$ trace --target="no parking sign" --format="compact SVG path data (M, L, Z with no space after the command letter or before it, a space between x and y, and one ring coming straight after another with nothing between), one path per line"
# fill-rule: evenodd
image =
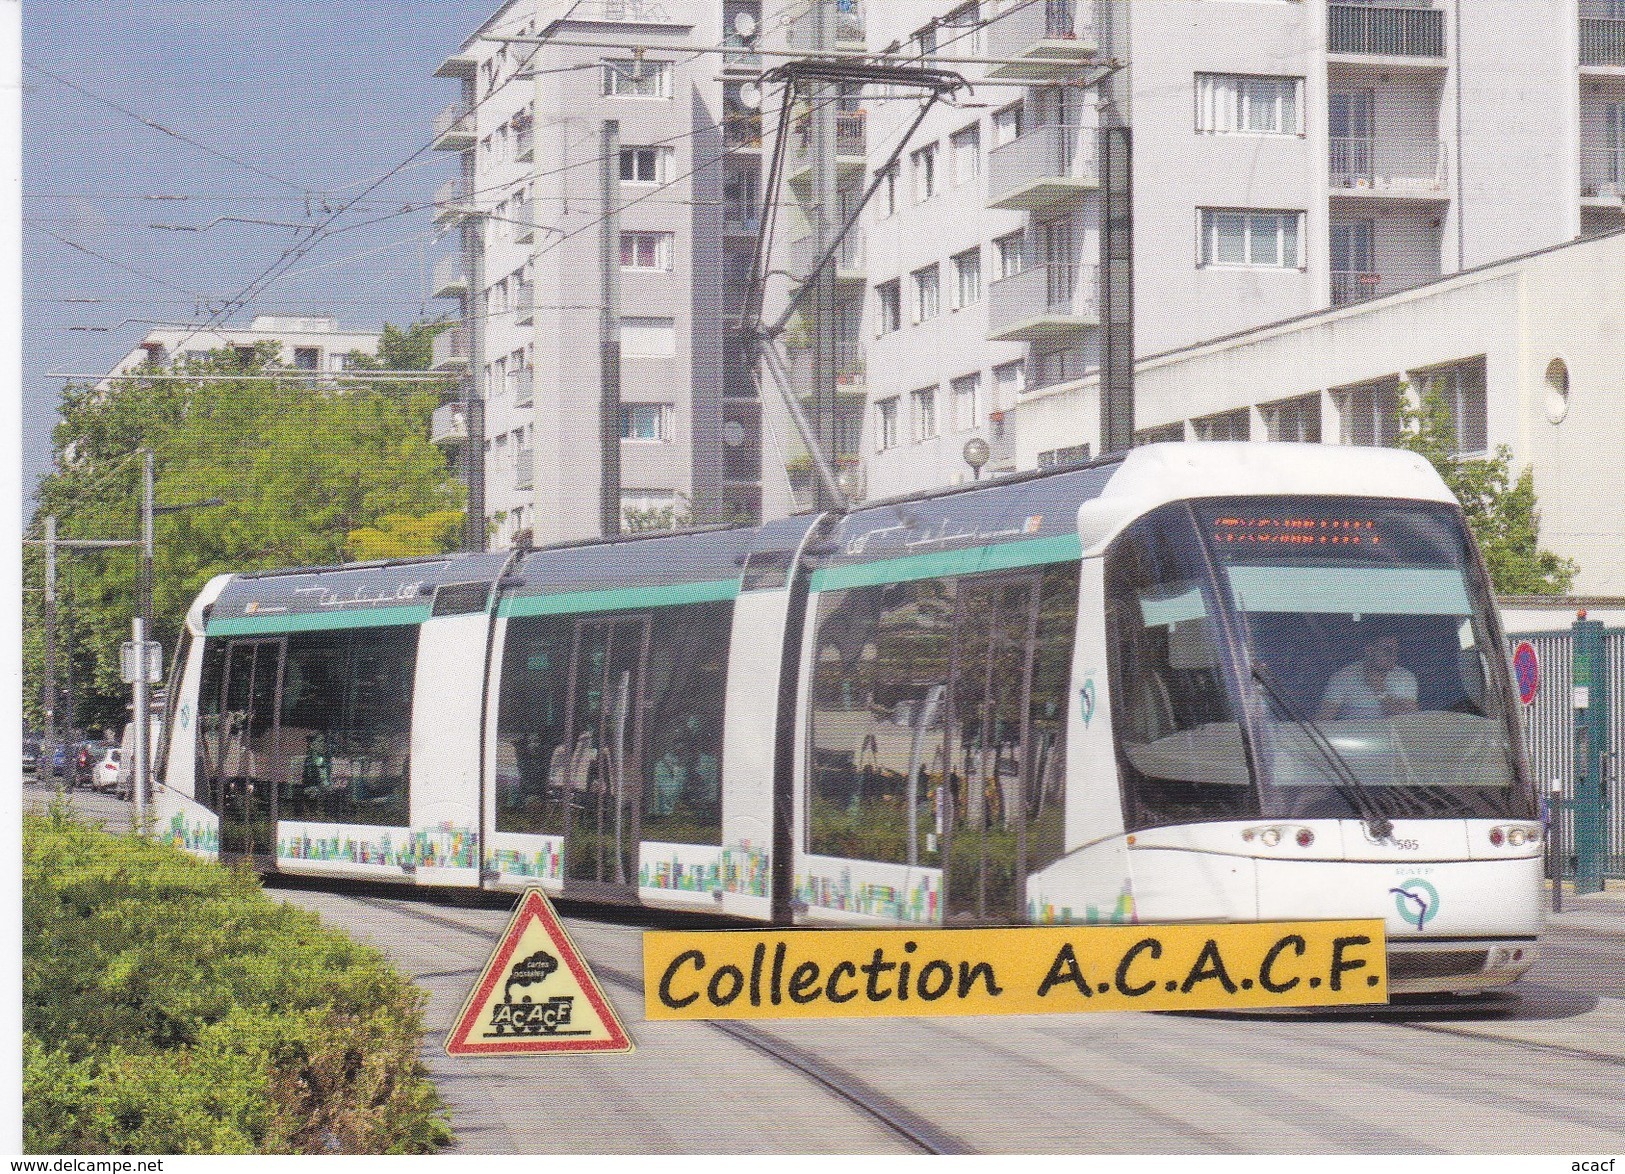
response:
M1540 672L1539 659L1535 649L1529 642L1523 641L1518 644L1513 653L1512 666L1520 698L1524 705L1530 705L1535 698L1540 682Z

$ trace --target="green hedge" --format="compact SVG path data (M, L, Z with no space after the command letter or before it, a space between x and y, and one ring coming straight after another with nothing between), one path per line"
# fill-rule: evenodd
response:
M451 1139L444 1108L418 1060L424 996L378 954L323 926L315 915L268 899L250 874L196 861L173 849L92 829L61 808L24 818L24 1133L27 1150L39 1153L427 1153Z

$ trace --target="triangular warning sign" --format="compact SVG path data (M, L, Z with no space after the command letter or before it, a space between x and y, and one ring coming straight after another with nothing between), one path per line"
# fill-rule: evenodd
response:
M609 1053L633 1051L632 1042L540 889L532 888L525 891L505 931L446 1040L445 1049L450 1056L527 1055L554 1053Z

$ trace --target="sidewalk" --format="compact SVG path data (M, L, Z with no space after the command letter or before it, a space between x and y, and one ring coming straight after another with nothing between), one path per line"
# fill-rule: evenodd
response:
M1625 881L1616 878L1605 882L1605 888L1602 892L1577 895L1572 891L1572 884L1565 884L1562 896L1562 913L1551 912L1550 905L1551 895L1549 881L1546 885L1547 915L1551 924L1580 929L1600 934L1625 936Z

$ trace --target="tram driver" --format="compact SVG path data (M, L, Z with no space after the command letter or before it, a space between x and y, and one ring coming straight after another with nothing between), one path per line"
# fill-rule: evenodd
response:
M1399 665L1399 641L1394 635L1374 635L1363 644L1361 658L1334 673L1328 682L1316 715L1316 721L1389 717L1417 711L1418 685L1415 675Z

